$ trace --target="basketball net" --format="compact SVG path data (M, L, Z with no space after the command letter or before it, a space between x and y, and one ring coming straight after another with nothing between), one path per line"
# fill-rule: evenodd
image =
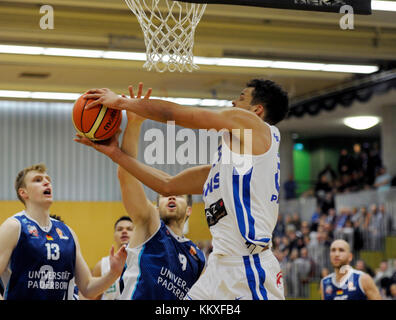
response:
M158 72L170 71L171 72L178 71L182 72L186 70L190 72L199 67L193 63L193 50L195 30L206 8L206 4L188 3L170 0L125 0L128 6L136 16L143 31L146 48L146 62L143 67L150 71L154 68Z

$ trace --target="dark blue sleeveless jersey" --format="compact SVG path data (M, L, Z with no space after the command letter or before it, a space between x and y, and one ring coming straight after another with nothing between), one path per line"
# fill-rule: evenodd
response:
M347 279L343 283L337 284L335 280L335 272L326 277L322 279L322 284L324 300L367 300L367 296L363 291L361 287L360 281L362 274L362 272L352 269L350 270Z
M120 280L121 300L172 300L183 299L190 288L197 280L203 271L205 264L205 257L202 251L190 240L176 235L161 221L160 229L147 241L143 245L136 248L127 248L128 255L127 259L126 266Z
M74 279L76 255L76 246L72 235L68 227L63 223L57 220L51 218L51 229L47 232L43 231L35 221L27 217L25 213L22 212L12 216L20 222L20 234L18 242L11 256L7 270L2 274L2 281L5 288L5 294L4 298L7 300L57 300L72 299L74 290L74 285L69 287L70 282L74 283Z

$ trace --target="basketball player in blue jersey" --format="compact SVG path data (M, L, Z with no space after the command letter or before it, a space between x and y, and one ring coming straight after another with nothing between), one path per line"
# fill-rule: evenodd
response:
M350 265L352 259L352 255L349 244L345 241L340 239L335 241L331 244L330 251L330 258L334 271L334 272L321 280L320 287L321 296L322 300L380 300L382 299L378 289L373 280L368 274L354 269Z
M201 275L205 265L205 258L203 252L191 241L183 236L184 225L191 212L191 196L181 195L158 196L157 208L147 199L142 184L124 169L119 166L118 173L124 207L133 221L134 227L127 249L128 255L125 269L120 280L121 300L180 300L184 299L188 291ZM136 159L138 151L138 143L141 125L145 119L128 111L127 116L128 121L122 141L122 150L129 156ZM86 138L79 136L76 141L95 148L99 151L108 154L107 150L118 148L118 136L112 138L110 145L94 143ZM137 97L140 98L142 89L141 83ZM134 94L130 86L130 94L133 98ZM147 92L145 101L150 96Z
M189 299L284 299L281 268L271 249L271 236L277 220L279 195L279 173L280 163L279 154L280 134L275 125L286 117L288 110L288 95L273 81L256 79L249 82L237 99L233 100L233 108L214 110L192 107L186 107L167 101L152 99L131 99L119 96L108 89L92 89L86 94L86 98L95 99L87 108L102 104L112 108L128 110L149 119L161 122L174 121L176 125L194 129L213 129L224 132L222 142L214 156L213 164L194 167L172 176L143 164L116 147L103 150L111 159L147 186L163 195L203 194L207 221L212 235L213 251L209 258L206 271L188 293Z
M108 288L121 274L126 258L126 251L124 246L114 256L114 247L111 251L111 270L105 276L98 278L93 278L87 265L82 256L76 235L69 227L59 220L50 217L50 207L53 202L53 190L50 178L44 164L39 164L23 169L16 178L15 187L18 198L26 206L24 210L7 219L0 227L0 274L2 282L5 288L4 300L72 300L76 283L82 294L88 298L93 298Z

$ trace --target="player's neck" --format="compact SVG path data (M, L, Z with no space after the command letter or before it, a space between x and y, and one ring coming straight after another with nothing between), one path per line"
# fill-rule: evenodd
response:
M45 227L49 225L50 222L49 211L50 206L45 206L39 205L32 203L27 203L26 206L25 210L26 214L37 222L41 227Z
M180 237L183 237L183 234L184 224L180 224L176 221L169 221L167 225L172 231L175 234Z
M344 265L339 268L335 268L336 281L339 282L340 282L342 278L346 276L351 268L349 265Z

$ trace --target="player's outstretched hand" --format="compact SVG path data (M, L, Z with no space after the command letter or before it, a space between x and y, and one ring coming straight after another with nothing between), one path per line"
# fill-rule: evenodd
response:
M114 135L109 139L107 140L94 142L86 137L81 135L78 133L76 134L76 138L73 139L74 141L87 146L91 147L100 152L112 158L112 156L119 147L119 137L122 131L121 129L118 129L115 135Z
M151 95L152 91L152 88L149 88L143 98L140 97L142 97L143 87L143 83L139 82L138 88L138 92L135 98L133 87L131 84L128 88L130 94L130 98L135 99L149 99ZM146 118L140 116L133 112L129 111L126 112L128 120L128 121L132 122L142 122L147 119L144 119ZM127 96L123 95L122 96L126 98L126 97Z
M103 105L109 108L117 109L119 110L123 110L123 108L119 106L122 104L120 103L122 98L118 95L109 89L107 88L104 88L100 89L91 89L84 94L85 99L92 99L96 100L88 104L85 108L85 110L91 109L92 108L96 106Z
M126 246L124 245L123 244L116 254L114 254L114 247L113 245L110 251L110 269L112 273L118 276L120 276L124 268L127 256Z

